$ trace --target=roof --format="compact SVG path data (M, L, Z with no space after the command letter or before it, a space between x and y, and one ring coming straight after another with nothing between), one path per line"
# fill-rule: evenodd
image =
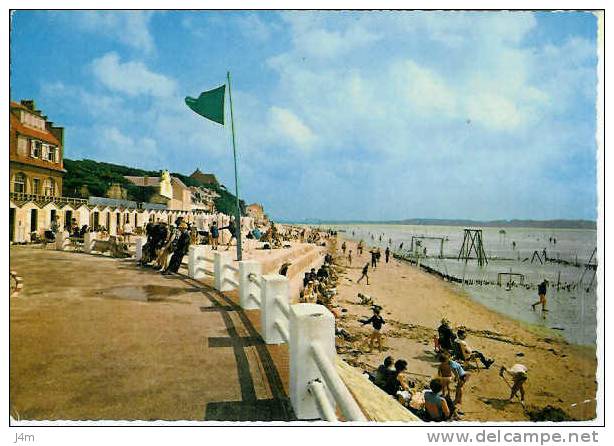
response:
M119 206L126 207L137 208L137 203L134 201L101 197L90 196L88 199L88 205L100 205L114 207L121 207Z
M171 179L171 181L176 183L180 185L182 188L187 189L189 188L177 177L172 176Z
M11 113L10 116L10 127L14 130L23 135L29 136L53 144L57 146L61 146L61 144L57 138L49 131L42 131L28 127L22 124L18 118L18 117ZM27 110L25 107L21 106L21 108Z
M160 182L160 177L142 176L124 176L124 178L138 186L159 186Z

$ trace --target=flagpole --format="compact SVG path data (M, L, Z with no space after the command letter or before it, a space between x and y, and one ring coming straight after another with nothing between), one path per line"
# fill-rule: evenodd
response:
M237 256L237 260L242 261L241 232L241 216L239 196L238 174L237 169L236 144L232 102L230 72L227 71L228 88L231 120L233 151L234 162L235 184L236 206L236 218Z

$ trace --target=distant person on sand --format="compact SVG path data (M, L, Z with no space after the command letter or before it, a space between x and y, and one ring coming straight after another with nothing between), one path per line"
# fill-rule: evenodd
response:
M388 246L385 251L385 262L388 263L389 261L390 252L390 248Z
M399 246L399 250L402 250L403 248L403 244L405 243L401 242Z
M341 246L343 254L345 255L347 246L346 245L345 240L342 244L342 246Z
M352 250L349 250L348 257L348 263L350 267L352 263Z
M363 250L363 243L364 243L362 239L361 239L358 244L357 247L358 253L361 257L362 256Z
M514 241L512 241L512 249L515 250L516 248L516 242Z
M542 311L548 311L546 308L547 301L546 296L548 282L547 280L543 280L543 282L538 285L538 291L539 301L535 302L532 306L532 310L535 311L536 306L541 304L542 308Z
M369 351L372 351L374 341L377 341L379 351L382 352L382 340L381 329L383 324L385 324L385 320L381 317L380 312L380 307L374 305L373 310L373 316L365 321L360 321L362 325L372 324L373 330L371 334L367 340L369 344Z
M377 264L377 252L374 248L370 251L371 255L371 266L372 268L376 268Z
M511 391L509 400L512 401L518 392L520 392L520 401L524 408L525 400L525 395L524 384L528 378L527 374L528 370L527 367L521 364L516 364L509 369L504 366L502 366L499 372L500 376L505 379L504 373L506 373L511 377L513 385L509 387Z
M357 283L361 283L359 282L364 278L366 278L367 282L367 285L369 285L369 280L368 273L369 263L366 263L362 270L362 274L360 278L358 279Z

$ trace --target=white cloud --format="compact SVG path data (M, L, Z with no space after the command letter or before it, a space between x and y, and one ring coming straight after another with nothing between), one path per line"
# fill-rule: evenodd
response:
M270 108L270 125L272 130L281 135L291 142L295 144L300 148L307 149L313 144L316 138L312 130L297 116L291 111L287 109L274 106Z
M163 75L151 71L141 62L126 62L122 63L116 53L112 52L94 60L90 65L96 78L109 89L133 96L141 94L145 94L159 97L170 96L175 92L176 88L175 81Z
M149 23L153 13L146 11L123 11L119 12L101 11L83 11L78 14L75 22L79 28L85 31L96 33L117 40L126 45L149 54L155 50L155 46L154 41L149 29Z

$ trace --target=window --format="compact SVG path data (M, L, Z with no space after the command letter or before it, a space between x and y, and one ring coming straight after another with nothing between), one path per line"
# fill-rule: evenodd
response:
M35 158L39 158L41 157L42 147L42 143L39 141L31 140L31 156Z
M40 195L41 192L40 187L40 179L36 178L34 178L32 182L32 194L39 195Z
M53 147L54 146L49 146L48 149L48 161L55 162L56 162L56 154L57 148Z
M25 174L24 174L20 172L16 174L15 174L14 178L13 187L13 191L19 193L25 193L25 188L26 178Z
M44 183L43 188L43 195L48 196L54 196L55 194L55 183L53 179L51 178L47 178Z

